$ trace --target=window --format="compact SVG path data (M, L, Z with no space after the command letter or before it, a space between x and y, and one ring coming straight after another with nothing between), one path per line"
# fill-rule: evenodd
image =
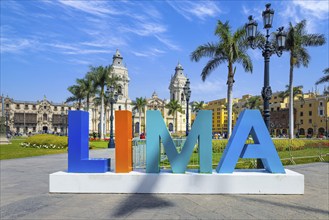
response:
M280 109L280 107L277 107L277 111L281 110Z
M303 108L303 105L299 106L302 108Z
M28 105L25 105L25 109L28 109Z
M35 110L36 110L36 105L33 105L32 109Z
M44 109L47 109L47 106L44 106Z
M61 110L64 111L64 107L61 107Z
M310 102L309 107L312 107L312 104Z
M16 104L16 108L19 109L20 107L20 105L18 104Z
M33 127L33 132L36 132L36 127Z
M54 108L54 111L57 111L58 109L56 105Z
M321 108L323 105L323 103L321 102L319 104Z
M71 110L71 107L67 108L70 110Z
M47 114L43 114L43 121L47 121Z
M312 124L312 119L309 119L309 124Z
M303 112L300 112L300 116L303 116Z
M309 116L312 116L312 111L309 111Z
M274 110L274 108L271 108L271 112L275 111Z
M9 104L6 104L6 108L9 108Z
M303 120L301 118L300 122L301 126L303 124Z
M324 113L322 109L319 111L319 115L321 116L325 115L322 113Z

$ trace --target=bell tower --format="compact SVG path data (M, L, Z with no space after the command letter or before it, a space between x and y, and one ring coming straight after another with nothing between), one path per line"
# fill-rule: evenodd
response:
M170 100L178 100L181 104L185 103L185 97L183 88L184 88L187 79L186 76L184 74L182 65L178 62L178 63L175 69L175 74L171 77L171 81L169 86L170 94Z
M113 55L112 68L112 74L113 74L121 78L121 79L119 82L119 86L118 90L119 96L119 100L125 101L125 100L129 99L129 97L128 88L130 79L128 75L128 70L123 62L123 58L120 53L118 49L117 49L115 54Z

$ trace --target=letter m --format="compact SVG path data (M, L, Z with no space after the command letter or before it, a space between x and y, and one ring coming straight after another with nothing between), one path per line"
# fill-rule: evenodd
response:
M206 173L212 173L212 122L212 112L209 110L205 110L199 111L182 149L180 153L177 152L176 147L171 137L159 110L147 110L146 135L146 173L159 173L160 169L159 165L160 159L160 147L162 142L172 168L172 173L184 173L190 160L195 144L198 143L198 155L200 163L199 172Z

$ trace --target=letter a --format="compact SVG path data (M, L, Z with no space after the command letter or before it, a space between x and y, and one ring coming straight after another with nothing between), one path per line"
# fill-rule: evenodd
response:
M266 126L258 110L244 110L240 115L238 120L234 128L232 135L229 140L228 144L218 165L216 169L217 173L232 173L238 161L239 157L244 158L257 158L261 159L265 169L271 173L285 173L285 171L269 134ZM254 141L254 144L244 144L248 138L249 134L251 135Z

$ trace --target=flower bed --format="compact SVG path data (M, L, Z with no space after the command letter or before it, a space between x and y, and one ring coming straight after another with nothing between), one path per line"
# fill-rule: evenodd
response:
M35 135L28 138L23 142L20 144L22 147L29 148L35 148L42 149L40 148L47 149L63 149L67 148L68 144L68 142L67 137L63 136L59 136L47 134L38 134L40 135Z

